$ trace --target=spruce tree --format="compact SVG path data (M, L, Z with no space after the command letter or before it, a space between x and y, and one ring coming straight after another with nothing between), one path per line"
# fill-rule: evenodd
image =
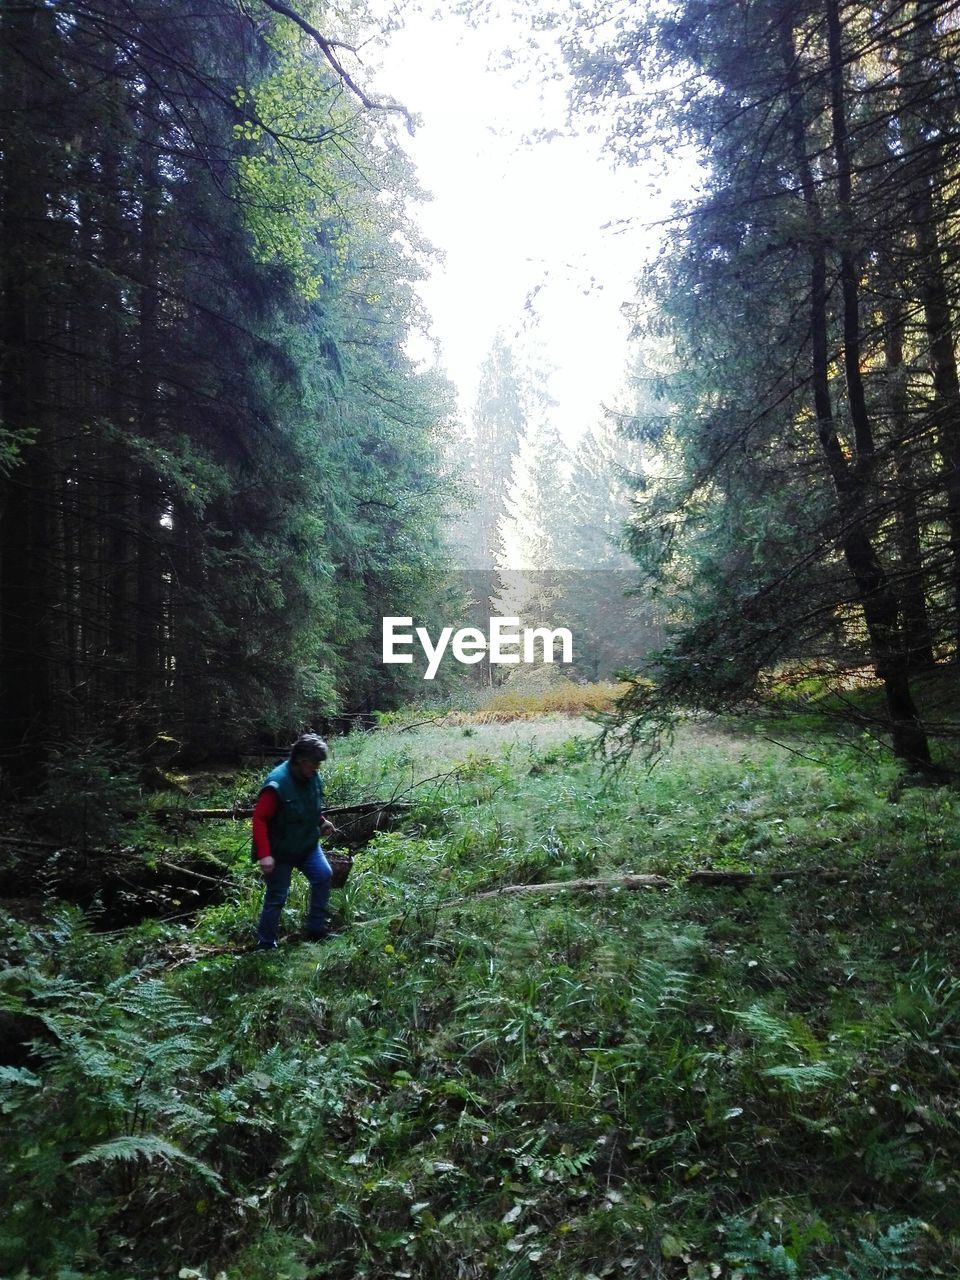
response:
M952 320L942 301L956 274L951 235L953 188L933 186L954 164L953 5L859 6L832 1L789 7L760 1L743 5L695 3L596 35L602 46L570 42L584 100L617 101L616 145L627 155L652 144L655 130L697 148L706 174L702 192L680 216L646 284L659 312L652 324L675 341L676 362L668 377L670 427L661 437L662 461L639 496L632 546L648 570L674 582L675 636L664 657L660 694L637 691L627 713L679 700L715 706L753 694L771 663L818 657L841 668L870 661L884 685L893 750L908 764L928 768L929 750L909 682L916 666L955 654L956 588L954 408ZM653 99L635 95L635 76L646 77Z
M0 212L3 221L0 479L0 683L4 761L27 763L63 737L108 735L140 750L163 738L206 752L254 732L276 739L356 698L367 705L395 687L367 665L379 636L379 611L392 594L426 592L436 574L439 494L438 430L446 412L442 387L414 371L402 349L418 310L411 290L427 251L410 231L403 208L415 185L389 140L357 107L356 85L304 15L277 5L246 7L223 0L196 9L177 0L149 0L134 11L106 0L79 0L66 23L44 8L3 10Z

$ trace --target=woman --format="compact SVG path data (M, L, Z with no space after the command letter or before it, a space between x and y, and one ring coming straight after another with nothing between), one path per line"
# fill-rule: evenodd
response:
M293 869L298 868L310 882L309 906L304 923L304 938L319 942L330 935L328 908L331 883L331 868L319 843L320 836L331 837L337 828L322 815L323 783L317 768L328 755L327 744L316 734L308 733L301 736L292 746L289 758L270 772L262 785L253 814L253 851L265 880L265 896L257 930L257 944L260 949L276 949L280 914L288 896Z

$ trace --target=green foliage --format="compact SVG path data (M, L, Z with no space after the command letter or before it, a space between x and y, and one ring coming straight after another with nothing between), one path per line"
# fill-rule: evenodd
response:
M105 740L78 738L66 742L50 754L36 798L36 805L42 826L57 837L71 844L101 845L115 838L119 831L124 809L128 810L140 794L128 762Z
M27 427L17 431L6 430L0 423L0 476L7 474L20 463L24 449L34 442L36 438L36 431Z
M96 1257L92 1234L112 1221L108 1205L122 1199L130 1213L130 1224L145 1226L159 1207L203 1185L220 1194L220 1177L199 1152L209 1144L211 1117L190 1087L209 1056L209 1025L159 980L136 968L112 980L103 972L104 950L78 917L65 916L45 934L12 929L17 962L0 972L0 1003L6 1014L25 1019L37 1029L28 1045L36 1069L4 1076L5 1110L30 1122L12 1135L3 1166L4 1200L9 1206L0 1256L6 1270L29 1266L38 1275L60 1263ZM37 1204L43 1201L60 1229L40 1235L35 1231Z
M724 1257L735 1268L734 1274L746 1280L774 1277L795 1280L807 1271L800 1267L811 1246L828 1239L830 1234L819 1220L806 1229L792 1223L785 1239L775 1243L769 1230L758 1234L746 1219L734 1219L726 1225L725 1234L728 1244ZM916 1244L925 1225L914 1218L888 1227L874 1239L859 1238L854 1248L845 1252L845 1266L817 1275L813 1280L897 1280L923 1274L916 1260Z
M782 1244L773 1245L770 1232L764 1232L758 1237L754 1235L747 1223L735 1219L726 1227L731 1247L725 1253L725 1260L734 1263L745 1279L755 1280L759 1277L781 1277L785 1280L795 1280L798 1275L797 1263L791 1252Z
M832 1269L815 1280L900 1280L905 1277L924 1274L915 1261L915 1245L920 1234L924 1229L924 1224L917 1220L909 1220L890 1227L874 1240L860 1239L855 1249L846 1253L846 1266L842 1269Z
M209 1166L186 1153L171 1143L147 1134L126 1136L99 1144L72 1161L71 1168L89 1164L108 1164L116 1162L158 1161L166 1165L176 1162L182 1162L193 1172L198 1174L217 1191L222 1191L221 1179Z
M5 15L0 123L5 244L19 246L0 282L9 346L24 355L0 363L0 484L2 488L0 680L5 751L13 766L65 737L110 738L140 751L165 734L197 758L244 738L280 739L346 705L390 704L410 678L378 663L381 616L424 609L443 586L438 527L444 487L439 456L451 396L439 376L419 373L405 351L409 332L422 321L414 288L430 252L410 222L417 184L387 122L367 119L299 26L285 15L243 12L232 0L196 7L179 0L151 0L105 25L99 5L81 0L65 24L44 8ZM362 39L363 14L349 9L323 13L331 38ZM71 335L56 353L42 337L56 326ZM42 410L33 403L38 385L48 387Z
M668 625L654 689L638 687L620 704L623 746L654 740L678 710L739 708L765 695L765 675L777 662L809 663L842 690L844 672L872 665L885 685L887 704L875 712L874 724L911 768L930 768L929 748L909 688L911 676L955 655L959 600L954 589L958 520L942 511L952 485L935 426L955 411L959 387L955 348L941 321L960 263L945 253L954 202L933 203L956 159L926 136L927 111L944 122L957 116L951 76L954 51L936 6L870 10L842 1L777 10L764 2L727 6L691 2L625 12L612 22L602 5L582 7L563 33L581 107L601 114L613 147L627 160L666 150L676 162L699 165L695 191L681 204L642 280L638 311L647 364L631 432L644 451L626 541L640 568L641 589L653 595ZM944 362L935 385L917 372L929 360Z
M252 88L238 87L235 100L246 118L233 127L234 138L246 145L236 161L237 196L246 210L246 221L261 261L279 260L291 273L302 295L312 301L318 297L322 282L319 265L308 246L319 225L327 224L327 244L341 238L344 188L333 172L337 142L344 143L350 136L349 113L337 102L341 96L303 41L273 41L279 63Z
M111 1280L145 1279L170 1269L208 1277L450 1275L613 1275L659 1270L666 1280L743 1276L873 1280L954 1274L958 1156L951 1104L960 1000L952 907L959 872L954 857L930 852L933 830L953 849L958 831L950 795L928 791L886 800L891 767L822 741L817 763L749 735L689 724L677 737L668 766L605 779L580 722L545 720L490 726L381 730L339 742L330 781L344 799L403 791L414 806L403 830L382 833L357 856L347 890L333 900L347 927L322 949L290 942L304 902L297 885L278 952L210 954L204 946L249 937L260 894L245 863L228 902L203 914L192 931L97 937L74 912L32 928L8 922L10 964L0 977L1 1013L25 1020L28 1057L0 1073L5 1116L3 1270L41 1278L67 1266ZM677 884L669 891L477 896L502 885L654 868ZM721 866L796 869L793 880L738 891L682 885L687 870ZM843 874L825 882L812 873L827 863Z

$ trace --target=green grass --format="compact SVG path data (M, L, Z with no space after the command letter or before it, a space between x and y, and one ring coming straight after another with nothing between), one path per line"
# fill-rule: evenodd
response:
M327 774L331 804L402 793L415 807L403 830L379 835L359 859L337 906L348 927L323 949L284 945L277 954L206 955L199 947L249 939L260 889L237 832L197 836L237 865L230 899L187 927L156 925L101 939L70 911L45 927L11 925L11 964L0 986L0 1008L34 1018L35 1055L3 1079L8 1117L0 1274L128 1280L167 1275L252 1280L262 1277L644 1277L892 1280L958 1274L960 1017L957 794L950 789L894 789L895 770L875 753L821 740L802 757L753 733L688 723L659 767L604 776L585 721L550 718L504 725L381 731L339 743ZM475 898L497 886L627 872L658 871L673 889ZM797 870L789 882L740 890L685 886L685 874L701 867ZM284 926L293 934L304 899L296 890ZM803 874L819 866L842 871L832 882Z

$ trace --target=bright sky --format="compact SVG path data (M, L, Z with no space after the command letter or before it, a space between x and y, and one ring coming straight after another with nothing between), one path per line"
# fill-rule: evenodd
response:
M519 357L545 377L558 406L554 422L569 441L598 420L602 403L613 403L627 367L627 323L619 308L632 297L632 282L657 234L639 225L668 213L666 199L651 196L651 180L636 170L615 171L602 153L602 141L581 127L572 137L567 126L565 88L558 82L518 84L520 69L490 69L505 49L522 47L530 33L504 19L473 30L453 15L438 22L413 14L391 41L373 85L379 94L394 96L423 119L414 136L403 142L416 164L422 186L435 197L419 211L420 226L445 258L422 289L445 370L458 388L462 418L469 418L482 364L497 331L501 329ZM524 138L537 129L557 129L567 135L529 145ZM616 224L629 217L638 225L625 231Z

